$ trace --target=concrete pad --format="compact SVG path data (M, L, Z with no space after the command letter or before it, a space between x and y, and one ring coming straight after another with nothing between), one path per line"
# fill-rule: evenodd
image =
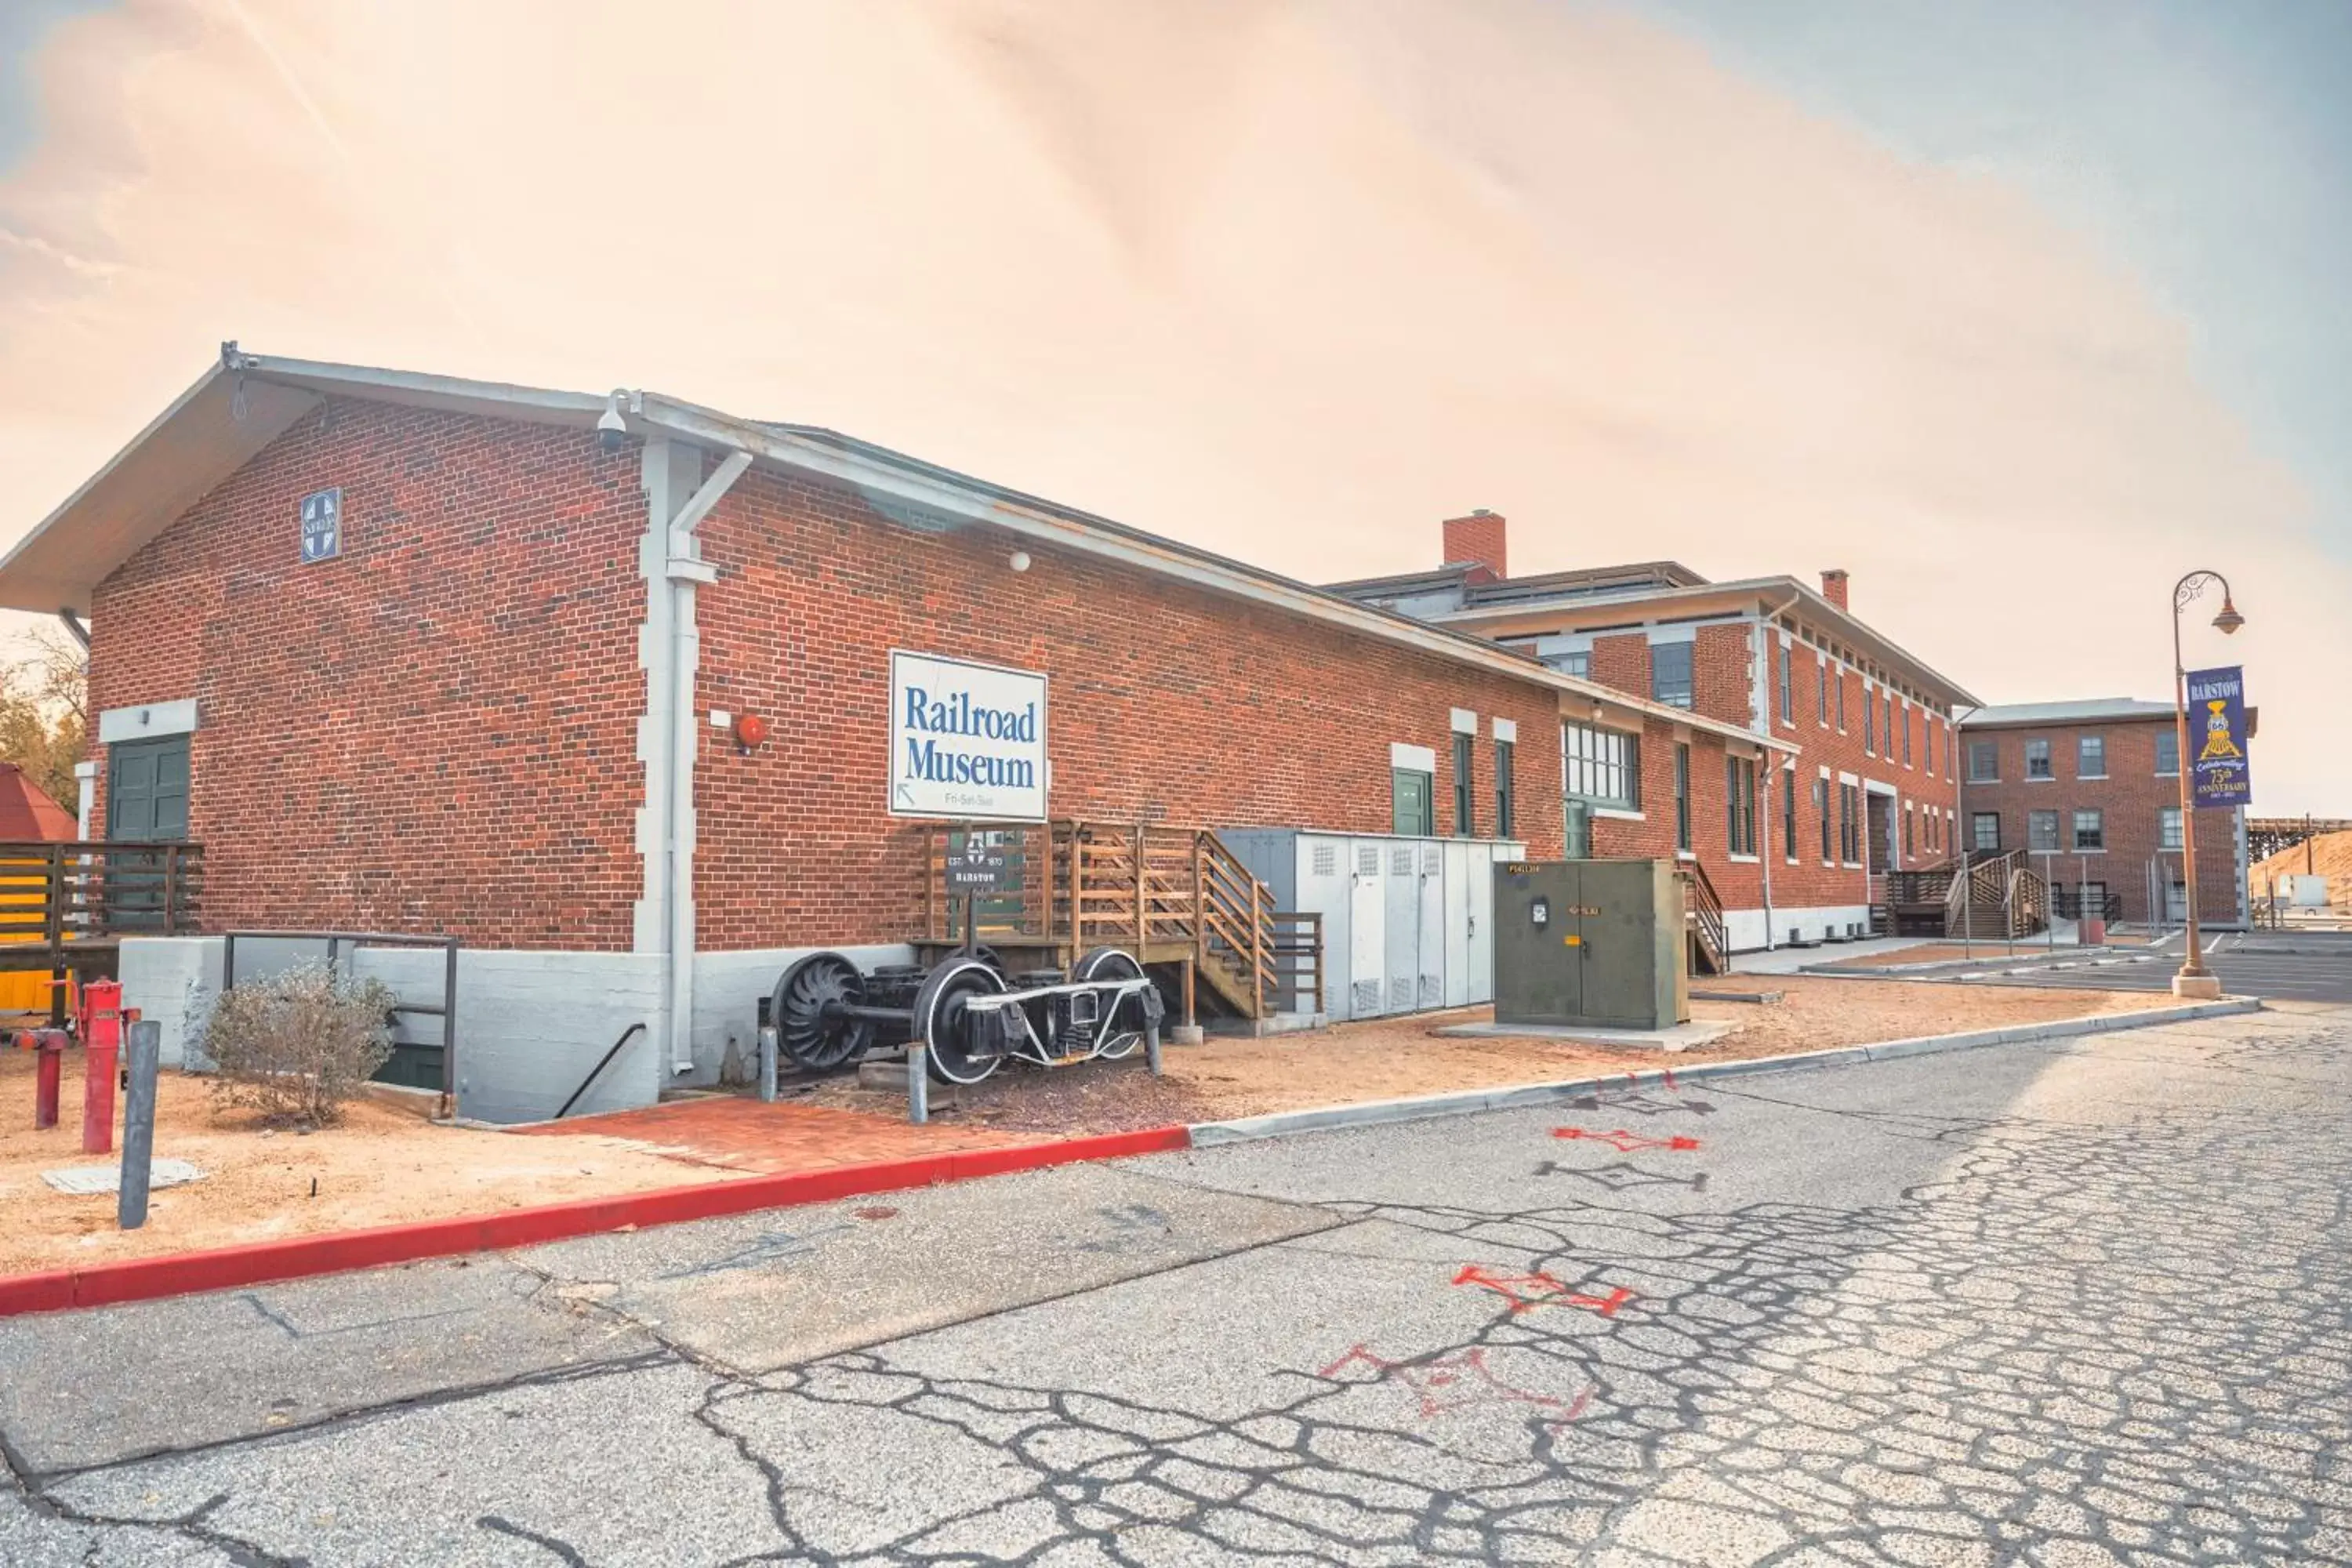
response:
M643 1323L697 1354L741 1371L766 1371L1323 1228L1339 1221L1314 1208L1171 1184L1100 1164L1078 1164L977 1182L553 1244L516 1255L520 1261Z
M1734 1021L1694 1020L1662 1030L1629 1030L1549 1025L1483 1023L1449 1026L1432 1031L1440 1037L1473 1038L1523 1038L1655 1047L1667 1052L1678 1052L1712 1042L1738 1026Z
M335 1415L602 1362L621 1362L660 1352L653 1339L544 1287L542 1279L494 1257L429 1263L94 1310L31 1315L0 1321L0 1429L27 1467L41 1473L114 1462L142 1454L282 1430Z

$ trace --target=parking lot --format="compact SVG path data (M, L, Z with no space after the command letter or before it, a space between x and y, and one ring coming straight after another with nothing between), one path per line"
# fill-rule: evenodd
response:
M2286 1001L2352 1004L2352 932L2227 932L2207 939L2206 963L2229 994ZM2142 960L2138 954L2113 954L2053 963L2022 960L1967 974L1969 981L2074 988L2166 991L2179 966L2180 948L2177 939L2161 950L2160 956Z

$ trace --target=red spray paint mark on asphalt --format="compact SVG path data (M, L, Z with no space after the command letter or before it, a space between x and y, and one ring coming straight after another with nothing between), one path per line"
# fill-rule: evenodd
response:
M1696 1150L1701 1146L1699 1139L1678 1135L1664 1139L1651 1138L1622 1129L1602 1132L1579 1128L1557 1128L1552 1134L1557 1139L1594 1141L1607 1143L1622 1153L1656 1150L1685 1152Z
M1556 1419L1545 1425L1556 1427L1575 1420L1585 1410L1594 1391L1588 1386L1570 1402L1521 1389L1504 1382L1486 1363L1485 1346L1417 1362L1393 1362L1370 1352L1367 1344L1360 1342L1317 1374L1329 1379L1352 1367L1370 1371L1374 1381L1399 1381L1419 1397L1421 1416L1431 1417L1454 1410L1494 1405L1524 1404L1560 1413Z
M1679 1089L1671 1068L1661 1068L1664 1086L1671 1089Z
M1492 1275L1477 1265L1465 1266L1451 1283L1474 1285L1505 1297L1513 1314L1547 1307L1577 1307L1593 1310L1604 1317L1612 1317L1622 1305L1633 1299L1633 1293L1622 1288L1612 1289L1605 1298L1575 1291L1564 1282L1544 1272L1515 1275Z

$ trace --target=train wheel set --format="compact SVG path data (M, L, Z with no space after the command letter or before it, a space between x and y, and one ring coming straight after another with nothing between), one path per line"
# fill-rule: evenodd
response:
M784 971L769 1000L768 1021L782 1056L807 1072L831 1072L853 1066L876 1046L920 1045L931 1077L954 1085L978 1084L1011 1058L1048 1068L1125 1058L1156 1039L1166 1011L1159 991L1134 954L1105 946L1087 952L1067 973L1054 969L1008 975L999 957L985 947L956 953L929 968L895 964L864 972L840 952L822 952L802 958Z

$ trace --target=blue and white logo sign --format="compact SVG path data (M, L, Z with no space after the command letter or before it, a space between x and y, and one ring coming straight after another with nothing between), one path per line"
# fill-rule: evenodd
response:
M299 536L300 562L312 564L340 555L342 491L337 487L307 495L299 502Z
M1043 822L1047 816L1046 679L1045 675L893 649L891 659L889 813L896 816L964 820Z

